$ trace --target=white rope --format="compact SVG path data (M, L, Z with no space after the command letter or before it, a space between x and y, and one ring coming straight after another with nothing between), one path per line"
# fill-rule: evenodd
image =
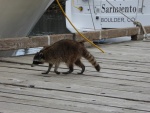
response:
M102 39L102 34L100 33L102 33L100 29L99 39Z
M47 35L48 41L48 45L50 45L50 35Z
M145 27L142 25L141 26L142 28L144 33L144 37L143 41L150 41L150 39L147 34Z
M88 2L89 8L91 17L94 30L96 30L95 27L94 21L93 18L91 9L89 1Z
M141 25L142 28L144 32L144 38L148 38L147 33L143 25Z
M134 21L134 24L139 27L141 27L144 33L144 39L142 40L147 41L145 40L149 39L145 28L140 22L136 21ZM141 31L139 28L139 35Z
M115 10L116 10L127 18L134 23L134 20L133 20L126 15L115 7L114 5L107 0L106 0L111 6L115 8Z
M116 9L116 10L127 18L131 20L129 21L132 21L134 25L135 24L137 26L141 27L144 33L144 39L142 40L146 41L144 40L150 39L150 38L149 39L147 33L144 27L140 22L136 21L134 21L122 12L119 10L112 4L107 0L106 0L110 5Z

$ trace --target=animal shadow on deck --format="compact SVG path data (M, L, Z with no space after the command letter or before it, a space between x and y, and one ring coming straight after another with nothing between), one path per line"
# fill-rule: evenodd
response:
M78 69L77 72L75 68L75 71L69 74L63 74L62 72L66 72L65 71L61 71L61 73L60 74L57 74L53 71L51 71L47 74L42 74L42 73L37 75L37 76L48 77L61 76L75 76L73 75L78 76L82 76L86 74L82 73L84 74L80 74L76 73L80 71ZM64 68L63 70L65 70ZM66 67L66 69L67 69L67 68Z

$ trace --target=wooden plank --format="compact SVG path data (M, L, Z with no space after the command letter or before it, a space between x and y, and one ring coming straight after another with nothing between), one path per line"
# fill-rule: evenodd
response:
M61 113L69 112L96 113L136 113L150 113L150 90L149 92L150 84L150 72L149 68L150 64L149 59L149 49L150 45L138 41L134 42L130 42L117 44L107 45L102 46L106 52L105 54L101 54L97 49L91 48L88 49L96 58L101 65L102 69L100 73L96 72L96 71L87 60L83 59L83 63L87 66L84 75L76 75L77 71L81 71L79 68L75 68L75 70L72 74L66 75L57 75L51 72L47 75L42 75L41 71L47 70L47 65L39 66L33 68L29 66L31 65L33 56L18 57L6 58L1 58L0 67L0 111L2 108L3 111L12 113L16 111L16 112L22 110L14 106L18 106L23 109L22 113L29 112L37 108L37 110L44 112L50 111L55 112L63 112ZM66 71L67 68L63 65L60 66L60 71Z
M150 98L149 94L136 93L132 92L122 91L109 89L105 89L98 87L87 86L76 83L72 84L72 82L68 80L64 81L58 81L60 82L55 81L51 81L51 78L47 79L47 81L36 80L32 79L30 80L22 79L16 78L18 79L8 79L5 77L1 77L0 82L3 84L8 84L22 86L27 87L31 85L33 85L37 88L43 88L49 90L59 90L69 92L81 93L86 94L97 95L102 96L106 96L116 98L127 99L137 101L146 102L150 102ZM135 94L136 96L136 97L134 96Z
M128 67L125 71L125 69L123 69L111 68L109 63L108 62L109 68L107 65L107 67L103 67L103 65L105 66L106 64L104 65L102 62L102 71L101 69L100 75L97 71L96 73L95 70L92 66L92 68L88 67L87 66L91 64L86 64L86 67L85 73L89 74L89 72L93 72L91 73L95 74L91 76L103 76L103 75L104 73L104 77L106 76L106 78L108 74L109 76L110 74L111 78L116 78L116 75L117 76L121 77L125 79L126 78L127 80L131 78L131 77L135 77L133 78L136 80L135 78L137 77L137 79L137 80L141 81L145 81L145 82L149 80L150 76L149 77L149 73L144 73L146 72L142 73L141 71L141 73L137 70L138 71L127 70L127 69L131 69L129 68L131 66L127 65ZM3 72L5 67L7 68L8 66L9 70L7 69L4 71L9 72L10 72L10 73L14 71L11 69L15 69L15 67L17 72L20 68L21 69L23 70L20 72L27 74L27 72L30 72L31 74L35 72L33 71L39 71L36 73L41 74L41 72L47 70L48 67L47 66L49 65L39 66L34 67L34 68L29 65L17 64L19 65L12 63L13 64L9 63L0 63L1 64L4 66L1 66L1 70L2 68ZM78 70L78 72L81 70L75 67L75 69L76 69L74 73L77 73ZM66 70L66 67L64 68L63 64L61 67L60 65L60 69L64 69ZM121 67L117 66L115 66L119 68ZM92 71L88 71L88 69L90 70ZM111 75L115 75L115 76L111 76ZM138 78L142 78L140 79L138 79ZM103 73L102 75L101 73ZM133 80L132 78L131 80ZM53 72L53 69L52 70Z
M35 98L35 96L38 100L37 101L41 100L42 99L60 100L65 101L74 102L90 104L103 106L110 108L108 107L115 108L121 108L124 112L127 111L132 113L135 112L137 113L148 112L150 108L149 109L150 105L148 103L144 103L140 102L125 100L112 98L99 96L90 95L82 94L77 94L70 92L66 92L50 90L35 89L27 88L21 88L21 90L18 88L13 86L7 86L7 84L3 90L1 85L0 88L0 96L6 95L7 97L16 98L16 97L24 100L26 99L33 98L31 97ZM45 102L44 100L43 104ZM101 110L103 110L102 108ZM116 112L118 112L117 110Z
M86 68L85 72L85 76L88 75L93 74L91 73L95 74L90 76L99 77L104 77L123 79L137 81L149 82L150 77L149 74L150 73L145 73L139 74L139 71L133 71L131 70L130 72L123 70L110 68L104 68L103 66L104 66L107 64L102 64L102 68L101 72L100 73L96 72L92 66L87 67L88 65L85 63L87 65ZM14 72L13 70L16 68L16 69L15 73L16 71L17 73L20 68L22 70L21 73L28 74L27 72L31 72L29 73L31 74L35 73L35 71L40 74L41 72L46 70L48 67L46 65L42 66L38 66L34 67L34 68L29 65L25 65L15 64L14 66L14 63L0 63L4 65L2 66L0 66L1 67L0 71L8 73L6 72ZM76 66L75 69L73 73L79 72L82 69L77 68ZM60 65L60 69L64 69L67 70L67 68L66 68L62 65ZM131 66L129 65L124 65L129 67ZM107 65L109 65L113 65L109 63ZM118 63L115 65L119 65ZM6 68L10 68L9 70ZM116 71L116 73L113 72ZM139 67L140 68L143 66ZM93 70L90 69L92 68ZM146 68L148 68L147 66ZM120 74L119 72L120 70ZM119 69L119 66L118 67ZM131 67L132 69L132 66ZM52 70L53 72L53 69ZM128 74L129 73L131 74Z
M118 63L108 62L102 62L102 61L101 59L99 64L100 64L102 68L101 71L102 72L106 73L106 70L113 70L124 72L122 71L126 72L130 72L133 73L131 72L136 73L133 75L137 76L150 77L148 76L150 72L148 66L139 65L135 63L135 64L134 63L132 64L129 63L129 64L126 62L121 62L123 63L119 62ZM11 68L15 67L19 69L32 70L36 70L37 68L37 71L40 70L38 71L42 70L40 71L45 70L47 70L48 66L48 64L43 65L34 67L29 66L32 64L22 64L14 65L14 63L0 63L4 65L0 67L6 67L8 66L9 68L13 67ZM89 71L87 70L95 72L96 70L94 68L90 63L85 63L87 61L84 61L85 66L86 66L86 70L84 71ZM64 65L60 65L60 69L62 68L66 68L67 71L67 67ZM78 69L75 65L75 70L76 68L79 72L81 70L79 67ZM134 65L136 65L138 66L134 67ZM128 75L130 74L125 74ZM108 66L109 65L111 66ZM141 74L143 75L140 75Z
M93 73L97 76L102 73L108 74L107 73L111 74L122 75L123 75L127 77L128 76L143 77L147 78L148 81L150 71L149 70L148 66L143 66L145 68L142 68L142 66L137 66L135 68L133 63L131 66L127 64L123 64L127 62L119 63L115 63L117 64L111 63L106 63L100 62L100 64L102 68L100 73L96 72L96 70L91 66L92 65L88 63L84 63L86 67L85 70L85 72L89 72ZM8 63L9 65L8 66L10 69L14 67L15 67L19 69L24 69L25 71L30 70L37 71L35 70L39 71L39 75L42 71L46 71L48 67L48 65L44 64L46 65L42 66L30 67L30 65L16 65L14 66L14 64L10 64ZM62 71L68 70L65 65L60 65L60 66L59 70L66 69ZM75 72L73 73L77 73L78 70L78 72L82 69L80 69L75 66ZM0 66L3 67L7 67L7 64L2 65L4 66ZM53 69L52 70L53 72Z
M65 111L79 112L84 113L99 113L97 112L108 113L119 112L124 111L120 108L110 107L107 106L107 107L99 105L95 105L87 103L83 103L70 101L59 100L55 99L43 98L35 97L31 96L33 97L22 95L24 96L20 95L14 95L12 94L10 95L14 97L11 97L6 95L5 97L0 97L0 100L5 101L8 103L20 104L22 105L35 106L39 107L48 108L56 109L64 111L64 113L65 113ZM31 100L29 102L28 98L29 99ZM27 97L28 99L26 99Z
M150 69L147 67L143 67L146 69L143 69L141 70L141 67L143 66L139 67L135 67L138 69L132 71L132 69L134 69L135 68L129 65L124 65L125 62L123 62L123 65L120 65L118 62L115 66L115 64L109 64L111 63L104 64L103 62L102 67L102 69L100 73L96 72L96 70L89 64L85 63L86 67L85 73L83 74L88 75L90 75L91 73L91 76L98 77L106 77L115 78L120 77L117 79L122 79L136 81L145 82L149 82L149 74L148 72L150 71L146 72L146 71ZM7 67L11 69L9 70L6 69L6 72L10 72L10 73L13 71L11 70L16 68L16 72L20 69L22 69L21 73L27 74L27 72L33 73L31 72L36 71L38 71L39 74L43 71L47 70L48 67L45 65L41 67L41 66L34 67L34 68L29 65L25 65L15 64L14 66L14 63L0 63L4 66L0 66L1 68L0 70L5 70L5 66L7 69ZM82 69L80 69L76 67L75 66L75 71L72 73L77 73L78 70L78 72ZM65 66L61 65L60 68L61 69L63 69L67 70L68 69L63 67ZM111 68L105 66L110 65L111 65ZM140 69L141 71L139 71L139 68L140 68ZM116 73L113 72L116 71ZM92 75L93 72L94 75ZM65 70L61 70L63 71ZM126 67L128 68L125 68ZM53 72L53 69L52 70Z
M4 97L2 99L1 97L0 106L0 112L9 113L28 113L26 112L31 113L43 113L41 112L47 113L51 113L49 112L54 113L80 113L82 112L71 111L73 110L58 109L55 107L54 108L50 106L51 107L47 106L47 107L34 104L29 104L29 100L25 100L25 99L23 100L27 102L22 103L24 102L21 102L21 98L20 100L18 99L13 99L13 102L11 98L8 102L8 98Z
M7 83L12 83L11 79L7 81ZM30 78L33 83L36 82ZM52 85L48 85L48 86L53 86L53 82ZM63 86L64 85L64 83L61 85L60 86ZM70 86L70 84L66 86L67 87ZM57 86L58 83L55 85L54 86ZM5 81L1 78L2 81ZM62 88L58 88L58 89L62 89ZM83 88L80 86L81 89ZM8 82L8 81L11 81L11 82ZM41 83L41 84L44 84L44 83ZM76 83L76 81L74 83ZM77 82L77 84L79 83ZM20 82L17 80L17 81ZM21 80L22 83L22 80ZM87 88L84 88L87 89ZM117 93L120 94L120 93ZM53 79L52 80L53 81ZM66 83L66 81L65 82ZM19 78L18 78L19 79ZM51 78L50 78L51 79ZM12 79L13 80L13 79ZM25 81L26 81L26 80ZM57 81L58 81L58 80ZM110 80L111 81L111 80ZM14 82L15 82L15 81ZM62 82L62 81L61 82ZM122 82L121 83L122 83ZM28 83L27 83L28 84ZM30 83L29 84L30 84ZM86 83L87 84L87 83ZM100 84L99 84L100 85ZM42 86L43 87L43 86ZM113 92L113 91L112 92ZM125 94L125 93L124 93ZM116 94L115 95L116 95Z
M83 86L96 87L98 88L111 89L123 91L127 91L139 93L150 94L149 88L141 79L139 80L128 79L114 78L110 76L116 76L114 75L116 74L111 74L107 76L107 74L101 74L98 76L92 76L89 72L84 75L78 76L80 75L72 75L66 76L60 75L60 76L53 74L46 75L44 76L34 72L34 74L32 71L32 74L26 73L19 73L13 69L15 71L7 72L0 72L1 76L0 78L3 79L3 78L7 79L11 81L17 82L21 82L26 81L26 77L27 78L30 76L31 81L32 80L38 80L47 82L56 81L57 83L64 82L69 82L71 81L75 83L76 84ZM49 77L50 80L49 81L47 77ZM132 84L130 83L132 80ZM2 83L6 83L8 82L4 82ZM23 72L23 71L24 70L20 71ZM20 76L17 75L19 74ZM132 77L135 78L137 77ZM11 72L11 76L10 74Z

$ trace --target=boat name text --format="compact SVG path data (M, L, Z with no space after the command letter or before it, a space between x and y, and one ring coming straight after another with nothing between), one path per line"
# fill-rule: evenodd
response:
M106 4L102 4L102 8L101 13L118 13L120 11L124 13L136 13L137 12L137 8L132 6L133 5L131 5L127 7L125 7L120 4L120 6L116 7L106 7Z

